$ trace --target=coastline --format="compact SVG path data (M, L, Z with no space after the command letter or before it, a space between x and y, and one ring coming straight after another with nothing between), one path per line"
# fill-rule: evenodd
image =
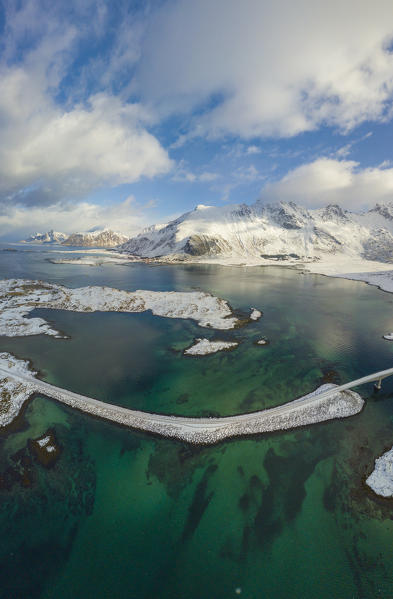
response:
M383 291L393 293L393 263L373 261L349 255L332 256L328 258L309 260L277 260L261 258L254 256L246 256L241 255L192 258L177 255L153 258L136 256L125 252L119 252L119 254L127 255L134 262L141 262L149 265L160 264L167 265L194 264L249 268L250 267L266 267L271 266L295 269L302 272L363 282L377 287Z
M281 266L309 274L317 274L325 276L348 279L369 284L389 293L393 293L393 269L389 270L389 264L357 259L334 259L315 262L309 262L297 263L290 261L283 262L261 261L249 264L239 263L235 264L230 260L226 260L222 263L210 260L203 263L216 264L223 266L236 266L240 267L261 266ZM49 327L48 333L55 336L60 336L57 331L52 330L48 323L39 319L24 319L26 306L20 306L20 315L23 321L27 320L30 325L34 323L38 325L37 332L29 334L39 334L45 332L45 327ZM54 306L50 300L46 306L46 301L41 299L35 306L69 309L79 311L91 311L91 306L76 307ZM48 294L49 288L59 288L60 286L48 284L44 284L44 295ZM165 261L155 261L155 264L167 263L173 265L184 264L184 262ZM231 318L224 317L225 328L235 328L228 325L228 321L233 319L234 315L231 310ZM192 318L197 319L193 316L177 316L168 314L169 317ZM37 281L23 281L19 280L18 283L37 283ZM295 427L310 424L313 422L306 422ZM186 263L202 263L201 261L190 261ZM15 314L15 305L9 314ZM254 315L259 317L260 312L255 309L251 309L258 313ZM94 288L98 290L108 289L110 288ZM103 309L98 306L92 309ZM379 491L374 488L375 493ZM30 307L25 314L30 311ZM133 309L132 311L142 311ZM218 326L213 328L222 328Z
M236 267L252 267L275 266L295 269L312 274L319 274L325 276L342 278L366 283L387 292L393 293L393 263L379 262L348 255L333 256L326 258L312 260L290 259L281 260L261 258L257 256L249 256L235 255L224 257L217 256L211 257L192 257L177 255L156 258L137 256L117 249L83 248L72 250L67 250L67 254L74 253L86 254L78 258L49 258L48 261L55 264L65 264L78 266L102 266L106 264L123 265L141 262L149 265L160 264L166 265L193 264L201 264ZM62 253L61 249L45 248L48 252ZM101 257L93 257L99 253Z

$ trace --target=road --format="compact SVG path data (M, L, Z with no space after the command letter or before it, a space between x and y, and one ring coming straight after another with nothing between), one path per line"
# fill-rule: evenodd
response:
M133 410L74 393L42 381L32 376L22 374L12 375L6 370L0 369L0 376L12 378L29 386L29 391L49 397L86 413L136 429L193 443L212 444L227 438L295 428L336 418L348 417L361 411L364 402L360 396L350 389L370 382L379 381L393 374L393 367L361 378L339 386L333 386L328 389L324 386L305 396L276 407L245 414L215 418L203 418L171 416Z

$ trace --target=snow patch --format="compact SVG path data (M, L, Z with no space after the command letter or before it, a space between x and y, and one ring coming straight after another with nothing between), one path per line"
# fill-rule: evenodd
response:
M358 281L362 281L371 285L378 286L383 290L389 292L393 292L393 269L387 270L387 264L379 262L366 260L358 258L342 257L343 256L328 259L324 259L319 262L307 264L306 270L312 273Z
M260 310L253 308L250 315L250 319L254 321L255 321L259 320L262 316L262 312Z
M35 391L34 382L34 377L36 373L30 369L27 361L17 359L12 355L3 351L0 355L0 368L2 372L7 372L11 376L0 375L0 428L9 425L17 416L24 403ZM25 376L30 376L32 382L20 381L12 377Z
M51 439L49 438L51 437L47 436L43 438L38 440L37 442L40 447L43 447L49 444Z
M372 272L354 273L350 273L343 275L337 275L351 280L362 281L374 286L378 286L381 290L393 293L393 270L385 271L379 272Z
M184 351L184 355L206 355L215 353L224 350L228 350L233 349L239 345L239 342L216 341L211 341L205 338L196 338L195 343Z
M367 478L366 483L375 493L383 497L393 497L393 448L375 460L375 467L371 475Z

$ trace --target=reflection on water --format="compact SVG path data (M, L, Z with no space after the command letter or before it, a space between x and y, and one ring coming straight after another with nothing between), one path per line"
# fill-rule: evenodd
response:
M191 599L240 597L255 598L363 598L393 597L392 506L369 493L363 482L376 456L393 443L393 383L387 380L381 393L374 397L371 385L360 390L368 400L364 411L356 417L290 432L223 443L215 447L201 448L147 436L101 422L40 397L33 400L13 431L1 437L0 472L0 598L178 598ZM40 337L1 340L1 350L30 358L45 380L88 395L143 410L191 415L234 414L276 405L312 390L323 381L343 382L392 365L392 346L380 337L393 326L392 296L359 283L322 277L279 268L223 268L211 266L151 266L144 265L89 267L50 264L40 252L1 252L0 275L39 278L72 286L97 284L129 289L183 290L201 288L228 299L235 309L262 308L265 317L247 327L218 335L242 341L236 351L199 358L185 358L181 352L196 336L215 334L190 322L159 318L148 314L82 314L45 310L35 311L72 337L66 341ZM38 463L28 443L52 427L63 450L57 464L48 470ZM271 341L267 347L256 347L253 342L264 335Z

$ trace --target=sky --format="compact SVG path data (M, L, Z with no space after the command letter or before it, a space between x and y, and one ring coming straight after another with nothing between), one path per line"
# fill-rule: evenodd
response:
M377 203L393 201L393 5L391 0L274 0L133 0L0 0L0 238L17 239L33 232L54 229L68 233L107 227L132 235L148 224L167 221L201 204L215 205L292 200L312 209L333 202L351 210L366 210Z

